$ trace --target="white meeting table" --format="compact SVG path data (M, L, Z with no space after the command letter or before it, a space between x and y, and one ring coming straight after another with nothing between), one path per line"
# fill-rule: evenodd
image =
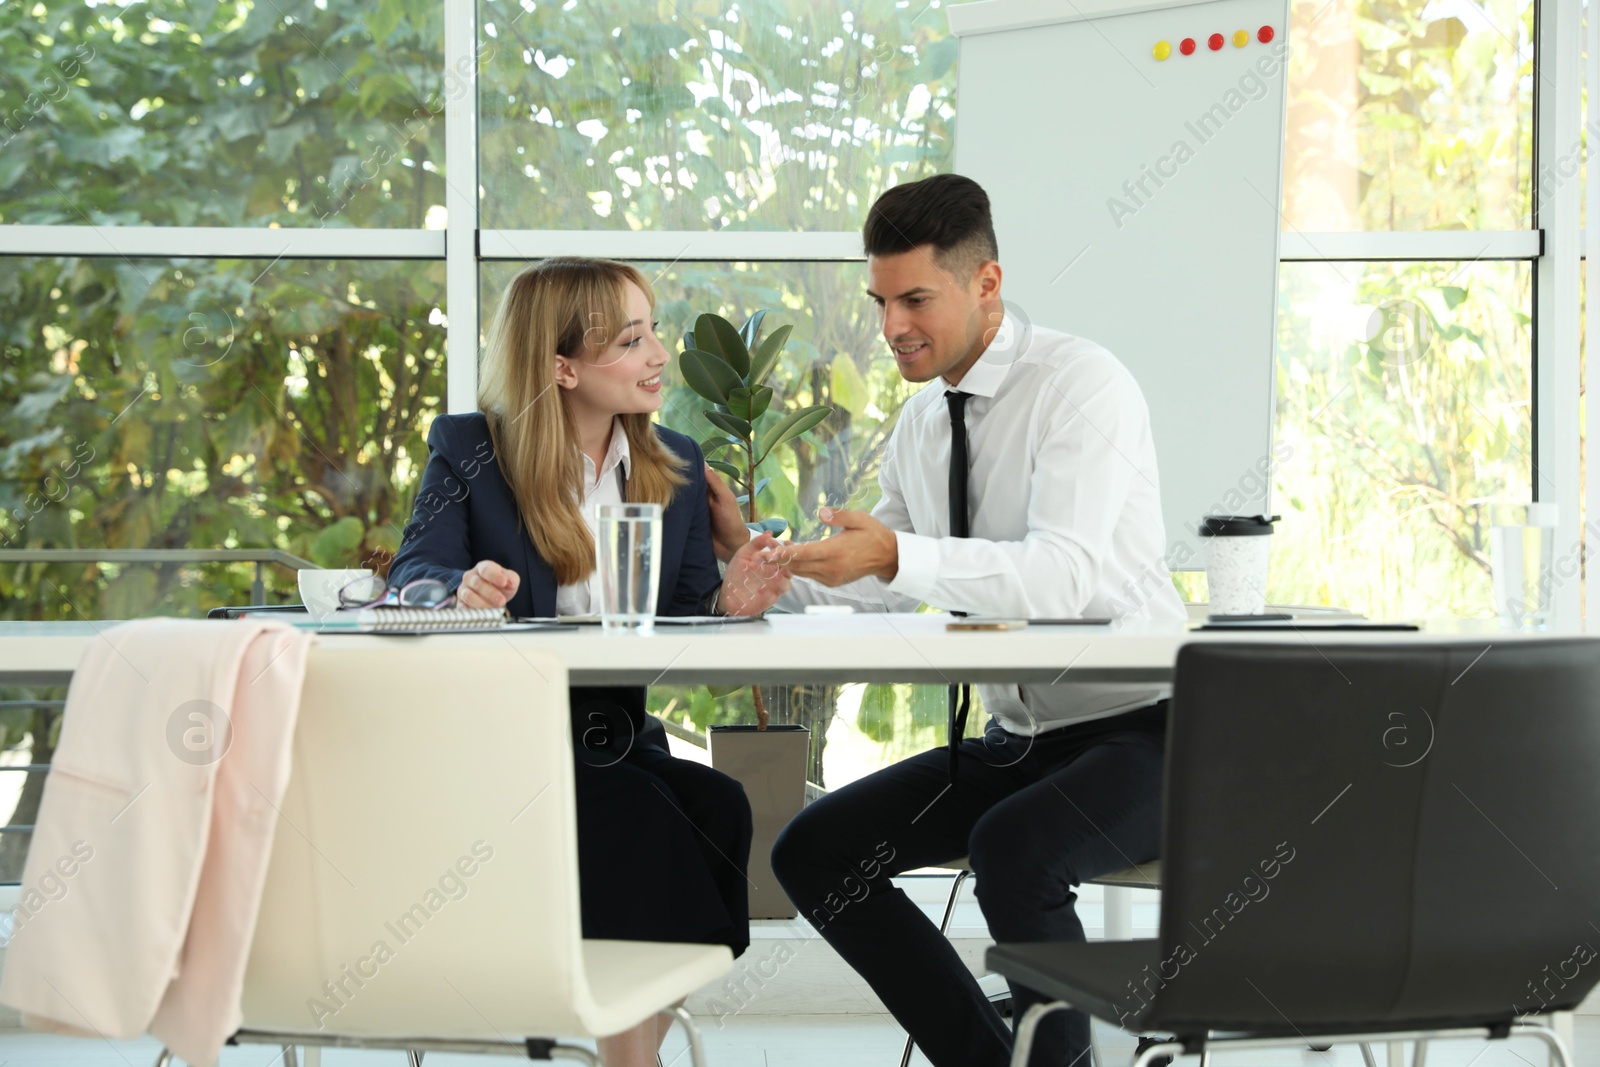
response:
M1351 644L1449 642L1484 648L1538 638L1600 633L1600 628L1572 627L1540 632L1502 630L1494 620L1460 620L1427 624L1419 631L1297 629L1222 632L1184 627L1035 625L1009 632L947 631L948 614L858 614L844 616L772 614L760 621L691 627L658 626L653 635L607 634L594 625L573 630L407 636L345 633L321 633L318 644L325 649L371 647L384 642L425 640L463 647L499 646L553 651L564 660L573 685L830 684L853 682L951 683L1165 682L1171 679L1178 648L1191 642L1269 642L1325 649ZM91 641L117 641L116 622L0 622L0 685L65 685Z

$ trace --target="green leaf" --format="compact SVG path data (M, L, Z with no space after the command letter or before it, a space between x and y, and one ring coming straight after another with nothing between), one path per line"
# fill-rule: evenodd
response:
M751 390L742 386L730 391L727 406L730 413L736 417L747 421L752 419L751 408Z
M679 364L684 381L700 396L715 403L726 405L730 391L742 384L729 366L712 354L692 348L681 354Z
M826 419L832 413L832 408L827 406L811 406L792 413L773 426L768 432L762 443L757 464L765 460L780 445L807 432Z
M1467 298L1468 292L1464 287L1446 285L1441 287L1440 291L1448 309L1454 310Z
M359 107L366 116L374 116L393 99L405 100L414 93L407 80L395 74L385 73L377 73L368 76L361 81L358 96Z
M895 732L896 695L893 685L873 684L865 687L858 711L856 725L870 740L881 744L892 740Z
M761 417L768 409L775 393L771 387L759 386L751 391L750 413L748 417L752 422Z
M757 342L762 322L767 313L766 309L759 309L739 329L740 336L747 349L753 349Z
M364 530L360 520L352 516L346 516L319 532L311 545L310 558L321 567L340 568L355 565L359 559Z
M736 481L742 479L742 474L736 466L723 460L712 459L706 461L710 467L726 477Z
M14 149L0 154L0 191L11 188L28 168L31 160L30 155L26 150Z
M731 444L736 443L726 436L717 436L708 438L698 443L702 451L708 454L719 449L727 447Z
M752 358L748 381L752 387L760 385L775 366L782 351L793 329L792 325L784 325L771 333L758 347Z
M762 530L772 533L775 537L780 535L788 529L788 523L784 518L772 517L761 520L753 525Z
M399 24L404 14L403 5L397 0L381 0L376 9L368 13L366 17L367 28L375 43L381 45Z
M384 552L392 555L398 552L400 545L400 532L391 524L382 524L373 527L367 534L364 545L369 549Z
M742 439L750 439L754 430L748 422L725 413L707 409L704 414L708 420L718 427Z
M697 318L695 327L696 347L701 350L719 356L742 380L749 373L751 364L750 353L738 331L728 320L712 313L704 313Z
M830 367L832 398L840 406L855 416L861 416L870 402L870 394L867 384L850 356L842 351L832 362Z

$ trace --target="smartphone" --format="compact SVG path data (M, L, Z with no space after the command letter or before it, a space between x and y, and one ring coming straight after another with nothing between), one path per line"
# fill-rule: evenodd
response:
M955 619L947 623L946 631L1000 631L1019 630L1027 627L1028 621L1024 619L1010 619L970 617Z

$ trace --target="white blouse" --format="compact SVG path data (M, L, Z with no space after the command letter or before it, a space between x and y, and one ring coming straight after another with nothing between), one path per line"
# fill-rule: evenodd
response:
M598 505L623 502L622 488L616 476L617 467L621 467L624 479L631 474L631 462L627 437L620 424L614 418L611 440L601 466L597 469L591 457L584 453L584 492L579 506L593 539L598 544ZM598 613L601 602L599 587L599 570L597 566L583 582L560 585L557 590L556 611L558 615L585 615Z

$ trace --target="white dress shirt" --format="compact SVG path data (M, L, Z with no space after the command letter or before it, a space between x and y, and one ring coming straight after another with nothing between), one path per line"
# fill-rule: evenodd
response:
M956 388L971 395L965 409L968 432L970 537L949 537L948 483L952 433L942 377L929 383L906 401L883 455L879 477L881 499L871 514L897 533L899 572L891 582L869 577L833 589L797 578L779 604L794 611L812 603L851 603L860 610L912 611L920 604L977 615L1030 618L1109 617L1115 620L1182 624L1187 615L1163 561L1165 540L1155 453L1146 404L1133 376L1108 351L1091 341L1039 327L1025 327L1008 314L994 340ZM986 709L1009 732L1028 736L1074 721L1108 717L1170 696L1170 685L1064 683L977 686Z
M592 458L585 453L582 458L584 469L584 487L580 510L593 540L598 544L599 533L597 509L600 504L623 503L622 490L615 473L620 465L624 479L631 474L631 458L626 434L614 417L611 440L601 466L597 469ZM558 615L585 615L597 613L600 609L599 570L597 566L585 581L557 586L556 611Z

